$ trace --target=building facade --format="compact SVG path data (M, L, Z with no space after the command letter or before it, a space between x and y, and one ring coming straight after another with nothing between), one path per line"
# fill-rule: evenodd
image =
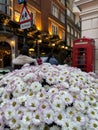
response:
M66 2L67 12L66 10L67 16L66 14L67 22L66 26L67 30L66 36L67 38L67 45L71 46L72 48L73 44L73 40L74 40L81 37L81 23L79 15L81 15L78 13L80 13L78 9L74 7L74 1L72 0L67 0Z
M69 9L72 15L69 15L67 8L68 5L68 9L69 7L67 1L63 0L29 0L26 2L26 6L32 18L32 22L31 20L32 25L30 28L26 29L26 33L22 28L21 30L19 23L20 17L24 3L19 4L17 0L1 0L0 3L0 15L2 20L3 18L2 26L3 24L3 28L4 29L0 30L0 40L1 46L7 46L8 43L9 48L7 51L9 54L11 61L18 55L19 51L22 47L24 45L24 41L26 41L30 49L30 51L33 51L38 57L39 53L41 56L42 54L46 55L52 51L60 52L64 52L63 56L64 55L65 55L66 50L70 45L72 48L72 41L80 36L80 30L79 26L77 26L74 20L75 20L75 14L73 13L71 8ZM4 57L2 55L1 60L2 62L0 67L5 67L4 63L3 65ZM70 4L71 5L73 1L71 1ZM73 19L70 17L74 17ZM66 25L69 24L68 26Z
M49 1L43 0L37 0L39 1L35 0L28 0L27 2L27 6L29 10L29 11L32 15L33 19L33 24L35 24L38 30L42 31L43 32L49 33L51 35L57 35L59 36L61 40L65 40L65 15L66 9L65 4L65 0L50 0L52 1L48 0ZM17 0L16 1L16 3L14 3L14 10L15 20L19 21L19 19L21 11L23 4L17 4Z
M98 41L98 0L81 0L83 1L79 0L75 0L76 5L80 8L81 12L80 14L82 25L82 37L84 36L88 38L93 38L95 41L95 72L97 72L98 74L98 43L97 45Z

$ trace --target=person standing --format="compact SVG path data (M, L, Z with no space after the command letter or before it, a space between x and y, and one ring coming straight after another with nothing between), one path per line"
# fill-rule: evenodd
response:
M54 54L50 54L47 59L46 62L50 63L52 65L58 65L58 61L54 56Z
M38 66L39 65L43 64L42 63L42 58L41 60L40 55L37 59Z
M20 52L20 53L12 62L14 66L14 69L20 69L23 65L29 63L27 64L34 65L38 65L36 59L34 59L30 57L29 56L29 51L27 47L23 47Z

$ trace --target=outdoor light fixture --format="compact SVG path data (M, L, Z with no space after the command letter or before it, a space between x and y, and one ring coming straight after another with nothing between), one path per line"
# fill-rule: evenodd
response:
M37 49L38 57L40 54L40 48L39 44L43 41L40 39L38 40L37 41Z
M68 46L65 46L66 51L68 48Z
M4 18L4 23L2 24L7 25L9 21L9 20L7 17L5 20Z
M11 46L12 50L14 50L15 44L15 40L12 40L11 42Z

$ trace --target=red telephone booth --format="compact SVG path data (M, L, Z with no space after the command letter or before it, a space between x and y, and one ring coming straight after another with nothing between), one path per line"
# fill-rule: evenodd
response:
M95 69L95 40L90 38L86 38L84 37L73 41L72 56L72 66L75 67L79 68L83 71L87 72L91 72L93 71L94 73Z

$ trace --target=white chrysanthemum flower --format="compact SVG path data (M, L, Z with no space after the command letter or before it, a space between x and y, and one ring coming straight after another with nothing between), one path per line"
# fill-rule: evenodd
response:
M87 113L88 109L92 106L86 101L84 103L84 108L85 108L83 112L83 113Z
M64 75L60 74L58 77L58 81L61 82L65 82L66 81L66 77L65 79Z
M45 77L52 76L52 73L49 71L45 73Z
M67 92L65 92L67 93L61 96L63 97L61 97L63 101L65 104L66 105L71 105L69 104L73 103L73 98L71 94Z
M18 124L16 124L20 121L19 120L18 118L14 116L15 117L12 117L9 121L9 123L8 123L11 129L16 129Z
M35 72L37 76L42 77L40 78L45 78L46 73L45 73L40 70L39 69L37 73L37 71Z
M46 98L46 92L45 91L41 91L37 93L36 96L38 100L42 100Z
M25 76L26 74L26 72L22 70L21 69L19 73L18 74L20 78L21 76L21 78Z
M17 99L12 99L10 102L11 107L13 107L15 109L19 107L20 105Z
M47 65L45 65L41 67L41 71L45 73L48 72L49 69Z
M39 126L35 126L31 124L32 125L26 125L24 129L29 130L39 130Z
M58 89L56 88L50 88L48 92L49 95L51 96L57 93L58 93Z
M23 94L27 92L27 88L26 83L22 82L24 81L18 81L20 82L13 84L17 87L16 88L13 93L13 94L15 97L19 96L19 93L20 95Z
M53 101L51 105L54 111L57 111L55 112L59 111L59 112L64 110L65 109L65 105L62 101L61 99L57 99L53 100Z
M87 89L82 89L81 92L82 93L85 95L90 95L90 93L89 88L85 88Z
M81 100L86 102L90 102L90 100L89 96L85 95L82 93L80 93L80 98Z
M53 125L53 126L48 129L51 130L61 130L61 127L57 126L58 125Z
M39 102L35 97L32 101L32 97L31 100L29 97L29 99L25 101L25 106L30 110L36 110L37 109L39 105Z
M28 91L26 97L27 95L27 99L29 99L30 97L30 99L35 97L35 92L34 92L31 90Z
M56 124L61 126L63 124L64 120L66 117L65 113L63 112L55 112L54 119L54 121Z
M13 97L19 97L21 95L20 90L17 86L16 88L13 92Z
M91 104L96 102L96 98L93 96L89 96L89 103Z
M23 124L21 120L20 119L17 123L17 126L15 130L25 130L26 126Z
M3 83L7 84L11 82L13 78L13 77L8 76L6 77L5 77L1 80L3 80Z
M20 87L26 87L26 83L24 81L23 82L21 78L17 80L15 78L14 84L15 86Z
M48 111L46 110L50 108L49 102L45 101L41 101L39 105L39 109L42 111L46 111L44 110Z
M40 125L43 120L42 116L43 118L43 116L41 112L42 111L36 111L33 113L32 120L34 125Z
M49 71L50 71L56 75L59 73L57 67L54 65L53 65L49 67Z
M73 107L68 107L66 110L66 114L67 118L72 118L74 114L78 113L77 112L77 110Z
M90 120L88 128L92 130L98 130L98 120Z
M56 88L59 90L57 91L61 90L64 90L65 89L63 85L60 83L58 83L56 84L51 87Z
M70 77L69 82L71 85L75 85L75 84L77 81L74 77Z
M27 112L23 115L22 119L22 123L28 125L32 124L32 112Z
M60 97L64 95L66 95L67 91L62 90L60 91L59 92Z
M27 93L28 89L24 86L22 86L20 90L19 89L20 94L24 94Z
M23 79L25 82L29 82L28 81L32 82L36 81L37 77L37 75L33 73L29 73L23 77Z
M86 76L85 75L83 76L79 76L78 79L80 82L81 80L83 84L84 81L85 84L86 80Z
M15 116L15 109L11 107L7 108L4 110L4 115L7 120L8 120Z
M19 96L17 99L20 104L24 103L27 99L27 95L21 95L23 96Z
M64 74L65 76L69 74L71 72L66 68L64 68L62 72L61 70L61 74Z
M73 123L71 120L72 119L65 118L63 121L62 126L62 130L71 130Z
M85 116L81 113L75 113L77 114L73 115L73 120L77 125L81 126L85 125L86 122L84 121L86 121Z
M73 85L71 85L69 89L70 92L79 92L80 90L79 86Z
M51 84L55 84L56 80L55 76L50 76L46 77L46 82L51 85Z
M87 112L89 117L89 118L94 119L98 119L98 113L94 108L90 108L90 106Z
M84 130L82 129L83 127L80 126L76 124L76 122L70 122L70 127L69 127L69 130ZM62 130L64 130L63 128ZM65 130L67 130L65 129ZM64 127L63 127L64 128Z
M16 86L15 87L14 82L12 82L6 86L6 91L10 93L11 93L15 90Z
M9 105L9 100L3 100L5 101L1 101L0 105L0 109L1 109L3 110L3 108L7 108ZM0 113L2 113L2 111L0 110ZM1 114L1 115L2 115L3 114Z
M92 85L89 89L90 93L92 96L96 96L97 95L98 97L98 94L95 88L96 87L92 88Z
M69 89L69 87L70 87L68 82L63 82L59 83L62 84L60 85L67 89Z
M23 107L19 107L16 111L16 114L19 119L21 118L24 112L24 111Z
M44 111L43 115L44 113L43 117L44 115L44 122L48 124L52 124L54 120L53 116L54 118L54 114L53 110L49 109L45 111Z
M50 98L52 98L51 101L52 102L56 100L61 100L61 98L59 94L57 93L55 94Z
M5 90L2 95L1 99L4 101L11 99L10 98L10 93L6 92L6 90Z
M77 110L84 111L85 109L85 102L79 100L75 100L74 105L74 106Z
M37 92L41 90L42 84L38 82L33 82L30 87L31 88L33 92Z
M21 83L22 78L19 76L15 75L13 78L13 80L16 84L20 81Z
M98 102L96 102L90 105L96 110L98 110Z
M81 98L80 97L80 93L75 92L71 92L71 94L73 98L74 102L76 100L80 100Z

